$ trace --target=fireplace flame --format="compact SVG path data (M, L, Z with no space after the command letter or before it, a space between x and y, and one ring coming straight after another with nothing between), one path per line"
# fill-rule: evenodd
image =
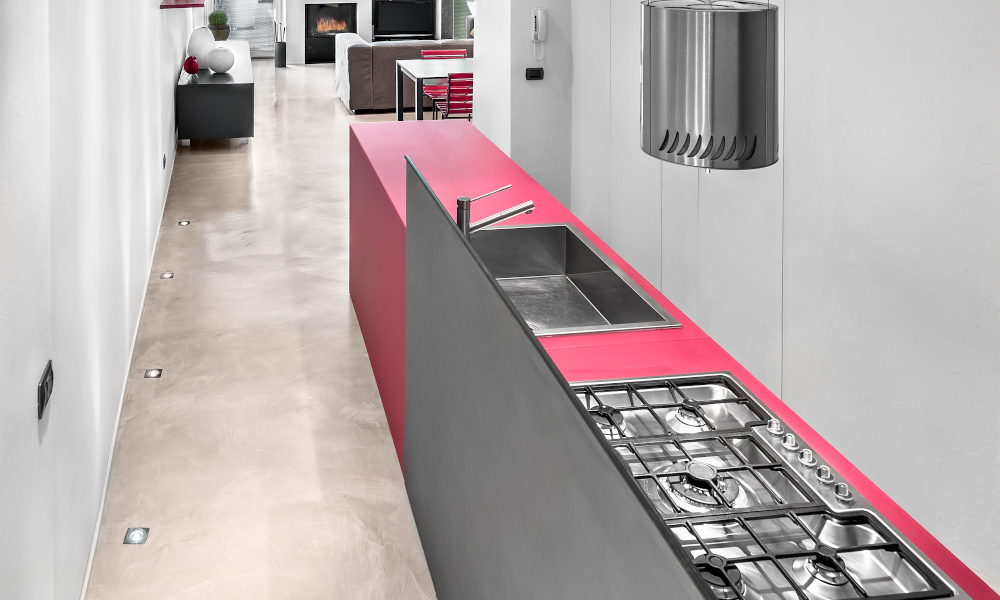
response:
M320 33L342 32L347 29L347 22L330 17L319 17L316 24L316 31Z

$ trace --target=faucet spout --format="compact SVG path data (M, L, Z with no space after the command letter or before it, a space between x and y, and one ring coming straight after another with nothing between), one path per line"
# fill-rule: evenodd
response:
M507 185L496 190L471 199L466 196L457 197L457 204L456 223L463 235L469 240L472 232L518 215L532 213L535 204L530 200L470 224L471 203L487 196L509 189L513 185Z
M470 225L469 230L469 234L486 227L505 220L512 218L521 214L528 214L532 212L534 208L534 202L530 200L521 204L517 205L495 214L475 222Z

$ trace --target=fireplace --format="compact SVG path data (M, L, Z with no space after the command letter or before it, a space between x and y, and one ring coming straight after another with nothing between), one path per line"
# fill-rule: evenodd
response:
M357 3L339 3L337 4L305 4L305 64L322 63L330 63L335 61L335 36L340 33L357 33Z

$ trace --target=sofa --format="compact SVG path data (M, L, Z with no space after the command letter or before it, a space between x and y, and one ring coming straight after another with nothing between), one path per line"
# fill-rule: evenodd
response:
M449 40L427 40L367 42L356 33L337 34L335 40L336 92L351 112L364 111L395 110L395 60L421 59L421 50L439 48L457 49L466 48L469 57L473 57L473 39ZM415 87L407 77L404 87L404 108L415 107ZM430 102L425 98L425 107L430 108Z

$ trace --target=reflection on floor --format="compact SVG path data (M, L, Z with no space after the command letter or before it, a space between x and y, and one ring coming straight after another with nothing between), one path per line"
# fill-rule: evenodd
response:
M348 293L348 125L356 120L335 95L333 65L292 66L274 70L272 61L253 61L256 84L256 135L247 146L228 141L197 142L178 151L123 407L107 499L87 599L427 599L435 596L370 366ZM127 527L150 527L146 544L122 544ZM143 370L162 367L160 379L143 378ZM391 113L362 118L386 121ZM160 272L174 272L173 279L159 279Z

